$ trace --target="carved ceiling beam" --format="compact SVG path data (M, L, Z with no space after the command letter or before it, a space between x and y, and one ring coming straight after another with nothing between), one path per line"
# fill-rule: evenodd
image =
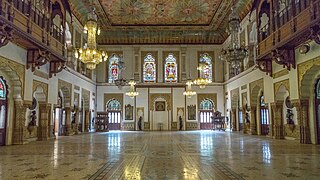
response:
M320 23L319 23L314 26L310 28L311 33L310 34L310 39L315 41L316 43L320 45Z
M11 41L13 36L13 32L14 30L6 24L2 23L0 23L0 48L6 45Z
M266 74L272 76L272 60L270 59L258 59L257 58L256 63L258 67L261 71L266 72Z
M292 68L296 69L295 53L295 49L292 47L287 47L285 48L278 48L274 50L273 49L271 53L272 59L273 61L280 65L282 65L288 69L286 70L290 70Z
M65 64L66 62L62 60L53 60L51 61L50 62L49 76L50 78L54 75L55 75L60 72L65 68Z
M29 49L27 53L27 64L26 68L28 69L31 68L31 71L34 72L37 67L38 69L45 64L51 60L51 52L47 51L48 50L34 49Z

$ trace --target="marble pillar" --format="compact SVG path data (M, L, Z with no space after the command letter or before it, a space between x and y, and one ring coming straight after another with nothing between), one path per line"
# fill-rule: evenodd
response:
M65 119L66 117L65 124L65 134L66 136L73 135L73 133L71 123L71 111L70 107L65 107Z
M311 137L309 123L310 125L309 118L309 114L308 116L309 108L309 101L307 100L293 100L291 101L294 107L296 107L297 114L297 118L300 130L300 143L303 144L310 144L311 142Z
M84 128L84 132L89 132L90 120L90 110L89 109L85 109L85 113Z
M246 120L246 109L245 108L241 108L242 114L243 129L243 133L245 134L249 134L250 132L250 123L247 123Z
M236 114L236 109L235 108L231 110L231 115L232 113L231 119L231 123L230 123L232 126L232 131L236 131L239 129L237 129Z

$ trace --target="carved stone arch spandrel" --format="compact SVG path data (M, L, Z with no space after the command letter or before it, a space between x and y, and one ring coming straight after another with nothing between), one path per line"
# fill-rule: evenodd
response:
M24 99L24 93L25 75L25 66L8 59L1 56L0 57L0 70L7 74L7 75L10 79L11 83L12 83L13 87L10 88L10 90L13 94L14 99L15 98Z
M250 106L257 106L258 99L261 94L261 90L262 92L264 88L263 81L263 79L259 79L259 80L253 82L249 84L250 88Z
M35 80L33 80L33 93L34 93L36 92L38 87L40 86L43 90L44 95L46 96L46 101L44 102L48 102L48 84L46 83Z
M154 104L155 106L155 102L158 98L162 98L166 100L165 101L167 102L167 108L168 112L170 110L172 110L171 99L171 94L151 94L149 100L149 110L152 111L155 109Z

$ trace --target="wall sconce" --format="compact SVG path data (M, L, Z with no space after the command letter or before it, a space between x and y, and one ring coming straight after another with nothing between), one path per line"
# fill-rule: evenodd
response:
M310 51L310 47L309 43L305 43L307 44L303 44L303 45L299 47L299 53L302 54L306 54Z

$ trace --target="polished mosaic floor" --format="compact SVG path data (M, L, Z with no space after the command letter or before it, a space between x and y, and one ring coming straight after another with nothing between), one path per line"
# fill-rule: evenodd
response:
M40 142L34 142L24 145L0 147L0 180L54 179L60 180L67 179L145 179L159 180L190 179L253 179L257 180L264 179L320 179L320 145L302 145L295 141L281 140L275 140L264 137L244 135L237 133L205 131L194 131L190 132L120 132L96 133L65 137L60 137L55 140Z

